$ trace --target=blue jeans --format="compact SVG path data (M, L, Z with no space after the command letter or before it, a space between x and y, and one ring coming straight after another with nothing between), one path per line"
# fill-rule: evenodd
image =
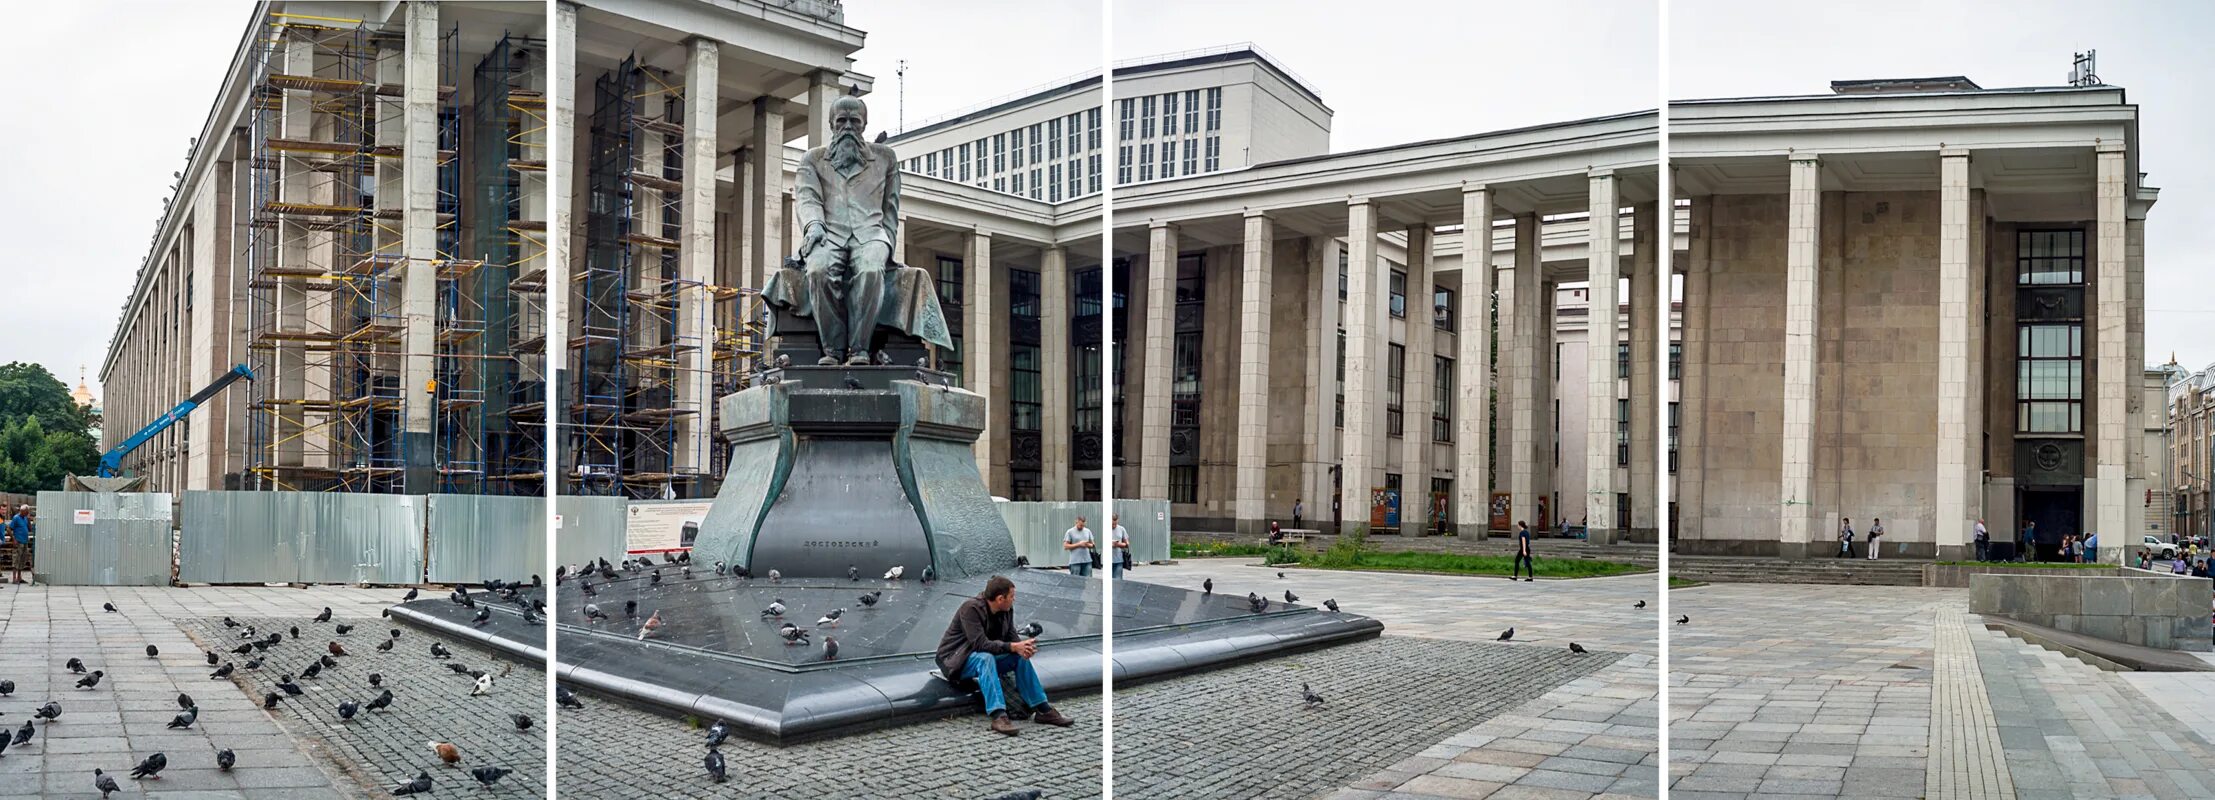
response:
M1091 573L1092 567L1088 559L1087 561L1073 562L1068 565L1069 572L1074 576L1083 577L1088 577Z
M1039 679L1029 660L1011 653L997 656L985 653L972 653L968 658L965 674L979 686L988 716L1004 711L1006 707L1000 676L1003 671L1015 672L1018 693L1030 708L1035 709L1045 706L1048 701Z
M2096 555L2097 551L2097 547L2085 547L2083 550L2083 561L2086 563L2096 563L2098 560Z
M1122 579L1124 570L1123 563L1118 556L1111 564L1111 577L1114 579Z

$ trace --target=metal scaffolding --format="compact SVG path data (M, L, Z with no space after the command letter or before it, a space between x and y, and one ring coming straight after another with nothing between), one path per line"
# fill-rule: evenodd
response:
M485 389L479 419L483 426L485 492L534 495L543 492L545 300L546 105L543 91L544 41L504 35L476 67L470 111L470 171L475 200L471 215L472 251L486 264L473 281L488 310L479 384Z

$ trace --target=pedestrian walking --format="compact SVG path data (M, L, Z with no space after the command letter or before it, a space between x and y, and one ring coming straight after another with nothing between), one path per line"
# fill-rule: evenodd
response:
M28 555L31 542L30 505L24 504L16 507L13 514L6 521L4 534L0 534L0 541L4 541L9 547L9 560L11 572L10 581L11 585L18 585L22 583L21 568Z
M1879 557L1880 541L1885 532L1880 519L1874 517L1867 532L1867 559L1876 561Z
M1853 558L1853 552L1854 532L1850 522L1850 518L1842 518L1838 534L1839 549L1836 558Z
M1094 550L1094 536L1086 526L1086 517L1079 516L1075 519L1075 524L1065 532L1063 545L1068 554L1068 569L1072 575L1083 577L1089 576L1098 557Z
M1522 521L1517 522L1518 529L1516 534L1517 548L1515 560L1511 566L1510 581L1514 580L1518 570L1523 570L1525 582L1532 582L1535 578L1532 535L1528 525Z
M2027 563L2032 560L2037 536L2035 522L2025 520L2021 535L2021 545L2017 560Z
M1981 518L1975 522L1973 538L1977 561L1982 562L1989 561L1989 532L1985 523Z
M1114 559L1111 574L1112 578L1121 579L1126 569L1130 568L1132 561L1128 532L1120 523L1120 514L1111 514L1110 540Z

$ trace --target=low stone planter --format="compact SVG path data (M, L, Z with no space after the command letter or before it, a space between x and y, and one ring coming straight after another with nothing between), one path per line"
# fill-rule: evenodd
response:
M2155 648L2202 652L2215 651L2215 631L2211 631L2209 611L2215 583L2206 578L2170 576L2134 571L2136 575L2102 576L2027 574L2021 572L2052 572L2043 570L2025 570L2015 573L1986 573L1969 575L1970 611L2118 642Z
M2000 574L2055 576L2118 577L2124 573L2120 568L2055 568L2011 567L1999 564L1968 566L1956 566L1929 564L1923 566L1923 586L1937 588L1969 588L1971 576L1979 574Z

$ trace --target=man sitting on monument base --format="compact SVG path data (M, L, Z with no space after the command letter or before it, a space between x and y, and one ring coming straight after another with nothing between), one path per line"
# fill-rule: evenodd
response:
M935 653L940 674L953 683L965 679L976 684L982 695L992 731L1006 736L1018 733L1008 715L1000 677L1003 672L1013 671L1018 693L1032 712L1033 721L1059 727L1070 727L1074 721L1049 706L1045 691L1030 660L1037 652L1037 638L1018 639L1013 624L1014 584L1007 577L995 575L988 580L982 594L965 600L957 610Z

